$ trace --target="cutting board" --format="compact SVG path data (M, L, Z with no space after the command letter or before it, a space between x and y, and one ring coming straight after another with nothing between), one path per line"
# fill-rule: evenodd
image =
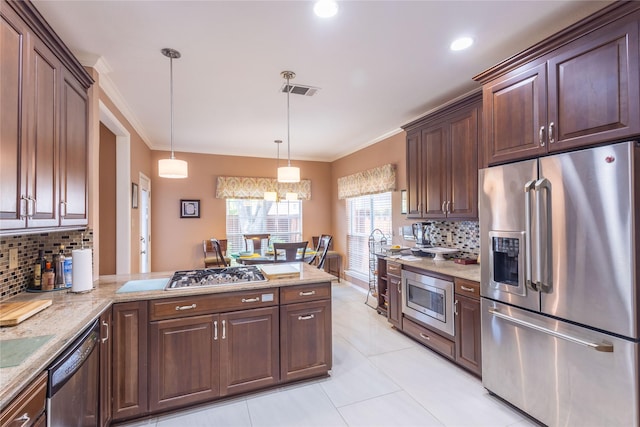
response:
M264 264L259 266L260 268L268 279L296 278L300 278L300 267L299 263L281 263L279 264Z
M0 304L0 326L14 326L52 305L52 300L48 299L46 300L42 300L22 302L12 302Z

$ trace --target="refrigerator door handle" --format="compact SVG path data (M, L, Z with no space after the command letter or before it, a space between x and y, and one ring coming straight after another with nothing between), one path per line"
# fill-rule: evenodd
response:
M550 249L551 243L551 200L550 196L551 188L551 184L548 179L543 178L535 182L536 202L536 228L537 234L536 251L536 268L537 272L536 283L539 290L549 292L551 291L551 284L548 276L549 268L548 264L551 257ZM541 204L542 206L542 189L546 190L545 194L547 199L544 226L543 226ZM547 233L546 234L543 246L542 242L543 232ZM543 262L547 264L543 270Z
M488 311L491 315L523 327L535 330L560 339L591 348L597 351L604 352L613 352L614 348L612 344L600 343L596 343L546 328L520 319L515 318L501 312L495 308L489 308Z
M532 279L532 263L531 259L532 251L531 226L531 192L534 188L536 181L532 180L526 183L524 187L525 197L525 274L525 278L526 286L528 286L534 290L537 290L535 282Z

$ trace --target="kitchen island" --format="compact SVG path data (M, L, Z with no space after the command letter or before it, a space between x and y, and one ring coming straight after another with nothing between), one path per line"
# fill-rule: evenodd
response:
M294 312L297 307L305 308L303 304L318 305L321 299L325 308L321 316L316 315L315 319L322 318L322 326L329 329L321 332L324 347L329 349L321 369L307 371L311 377L326 374L331 367L330 293L332 276L307 264L300 264L302 268L299 277L267 280L263 282L218 285L207 287L198 287L167 291L162 290L116 293L124 284L133 280L168 279L173 272L124 275L102 276L94 284L94 289L87 293L76 294L66 290L42 293L24 293L12 298L10 302L50 299L54 301L50 307L14 327L4 327L0 329L0 344L5 352L11 344L10 340L42 337L43 343L29 354L25 354L18 364L0 369L0 408L4 408L23 389L41 374L64 349L78 337L87 326L106 313L114 312L114 322L117 322L116 307L138 305L151 313L158 304L178 299L198 301L213 301L207 313L198 312L198 317L232 315L222 305L222 295L237 296L243 293L260 292L273 298L272 303L262 302L260 307L269 306L274 310L272 330L280 333L286 322L285 313ZM158 311L155 317L151 316L138 326L142 329L152 331L164 322L185 322L185 316L177 320ZM111 336L114 343L118 342L116 327L108 324L100 337ZM300 379L305 377L300 369L290 374L292 379ZM275 341L277 345L289 344L284 336L279 335ZM116 349L114 349L113 370L118 370ZM146 402L140 410L140 417L148 413ZM275 382L281 382L280 372L274 372ZM232 319L227 319L224 325L231 328ZM139 415L129 414L121 418L134 418ZM301 301L308 293L310 302ZM147 364L145 360L140 369L146 369ZM119 393L114 383L113 393ZM113 377L115 382L118 374L114 372ZM247 302L253 302L253 298L246 298ZM279 361L281 357L274 357L275 362ZM224 331L218 330L221 338ZM294 296L292 290L298 292Z

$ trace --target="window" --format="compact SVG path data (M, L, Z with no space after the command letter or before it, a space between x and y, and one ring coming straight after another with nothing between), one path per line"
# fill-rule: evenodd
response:
M357 276L361 276L362 280L367 280L368 276L369 258L369 236L374 229L379 229L387 236L391 236L392 228L392 215L391 192L356 197L347 199L347 219L348 225L347 248L348 255L347 267L349 271Z
M279 202L251 199L226 199L226 234L228 242L228 252L232 253L245 250L243 235L269 233L271 237L271 242L293 242L302 240L302 201Z

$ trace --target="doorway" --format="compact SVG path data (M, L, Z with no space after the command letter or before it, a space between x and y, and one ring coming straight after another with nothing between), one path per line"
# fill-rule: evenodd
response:
M140 262L140 273L147 273L151 271L151 246L150 242L151 236L151 212L150 208L151 204L151 183L149 178L141 172L139 175L139 215L140 233L139 240Z

